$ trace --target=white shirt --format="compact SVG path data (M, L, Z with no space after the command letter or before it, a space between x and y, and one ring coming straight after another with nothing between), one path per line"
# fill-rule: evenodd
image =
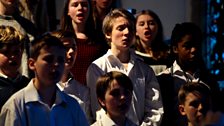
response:
M57 85L59 89L75 99L76 99L81 107L85 113L87 118L89 121L90 124L93 121L92 116L90 109L91 109L90 106L90 92L88 87L83 84L80 83L74 79L72 75L71 74L71 78L68 79L65 83L59 82Z
M2 108L0 115L0 125L3 126L58 126L87 126L89 125L83 112L76 100L75 100L66 94L57 89L56 92L56 99L54 103L50 109L47 104L43 103L37 90L34 86L33 81L32 79L29 84L27 86L16 93L10 98Z
M96 82L99 76L103 75L108 72L113 71L119 71L129 76L132 81L134 90L133 93L132 104L127 115L128 118L138 125L142 124L143 125L159 125L162 118L163 111L163 107L160 92L160 88L158 82L152 69L135 55L133 50L130 53L131 57L128 65L127 71L125 68L119 60L119 59L114 56L111 51L112 50L108 50L108 52L103 56L94 61L89 67L87 71L87 85L90 89L91 99L91 107L94 119L95 117L96 119L96 112L99 108L99 106L96 95Z
M101 110L100 118L93 124L90 126L120 126L116 124L112 119L107 116L104 110L103 111L101 107L101 109L100 112ZM124 126L138 126L132 122L132 121L127 118L126 117L125 124Z

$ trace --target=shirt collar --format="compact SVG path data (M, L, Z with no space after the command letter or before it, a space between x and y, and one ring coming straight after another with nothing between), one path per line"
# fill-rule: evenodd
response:
M0 77L2 77L8 79L12 81L16 81L20 79L21 79L22 76L19 72L18 74L15 78L11 78L6 75L2 73L0 73Z
M37 90L34 85L33 80L33 78L29 83L25 89L25 103L34 102L41 102L41 99L39 94ZM57 88L56 89L56 99L54 103L56 105L63 103L66 103L66 100L64 96L61 91Z
M142 60L141 58L136 55L134 50L130 49L130 59L128 64L128 68L126 71L125 69L121 62L120 61L117 57L113 55L112 51L109 49L105 55L108 61L112 66L111 68L114 68L110 70L112 71L114 70L119 71L125 73L130 71L134 65L137 59L138 60Z

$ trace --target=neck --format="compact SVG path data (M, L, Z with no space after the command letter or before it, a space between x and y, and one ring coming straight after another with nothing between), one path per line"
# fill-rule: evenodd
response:
M152 49L151 51L151 42L144 42L140 40L141 45L145 52L147 53L151 53Z
M125 125L126 117L122 115L123 116L113 117L108 114L107 115L119 126L124 126Z
M61 83L62 81L63 83L68 81L70 72L65 70L61 79Z
M46 87L48 86L43 86L43 84L40 84L37 80L36 78L32 80L35 82L33 82L35 87L37 90L44 103L45 103L50 107L52 106L55 100L56 96L56 83L54 86L50 86Z
M130 50L129 49L125 50L119 50L112 48L111 47L112 54L117 57L120 61L122 63L128 63L130 59Z

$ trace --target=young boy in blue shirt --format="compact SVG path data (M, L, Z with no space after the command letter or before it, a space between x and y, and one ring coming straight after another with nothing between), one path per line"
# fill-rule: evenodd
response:
M26 87L15 94L9 99L3 107L0 116L0 125L3 126L5 125L10 126L14 125L31 126L48 126L63 125L76 126L81 125L88 126L88 123L84 114L77 101L72 98L66 94L62 92L57 88L56 83L60 80L64 70L65 57L66 51L65 47L59 39L48 34L45 34L35 40L31 43L30 56L28 62L29 68L33 71L35 76Z

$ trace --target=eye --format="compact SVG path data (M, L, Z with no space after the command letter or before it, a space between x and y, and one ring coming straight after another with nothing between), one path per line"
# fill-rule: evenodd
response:
M190 107L191 106L195 108L199 108L198 107L200 103L199 101L193 101L190 103Z
M81 2L81 6L84 7L88 7L88 2Z
M143 22L139 22L138 25L140 26L144 26L145 23Z
M47 56L43 58L43 60L50 64L54 62L54 56Z
M115 89L111 91L110 94L111 95L114 97L119 97L121 94L119 89Z
M151 25L156 25L156 22L152 20L153 21L149 21L148 24Z

